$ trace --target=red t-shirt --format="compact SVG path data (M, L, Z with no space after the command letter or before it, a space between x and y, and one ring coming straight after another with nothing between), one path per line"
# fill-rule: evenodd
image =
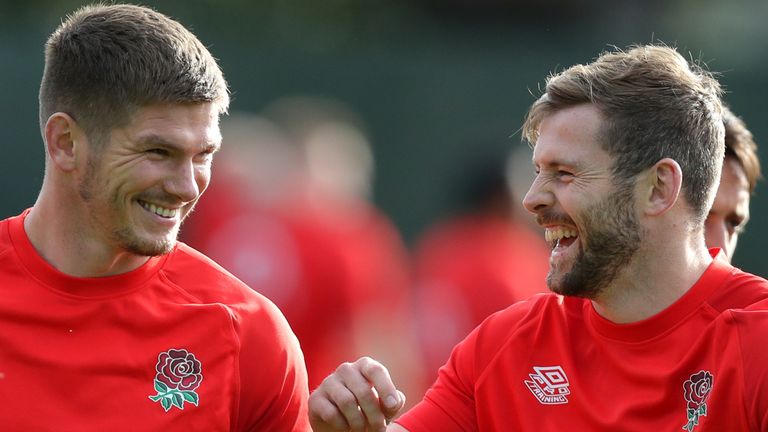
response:
M737 310L768 297L768 281L733 268L722 259L715 259L699 281L680 299L664 311L641 322L621 325L610 322L597 314L589 300L544 294L514 305L488 319L455 348L449 361L440 371L438 380L419 404L397 421L409 431L594 431L768 431L768 345L763 341L768 330L768 312Z
M25 214L0 222L0 430L19 431L92 431L117 430L166 431L310 431L307 414L308 393L306 372L298 342L277 307L201 254L181 243L167 256L154 257L138 269L121 275L98 278L75 278L59 272L40 257L27 237L22 224Z

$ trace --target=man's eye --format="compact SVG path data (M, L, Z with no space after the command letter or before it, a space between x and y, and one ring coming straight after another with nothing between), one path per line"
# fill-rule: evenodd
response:
M149 153L162 156L166 156L169 154L168 150L160 148L153 148L146 151Z
M572 176L573 175L571 172L562 170L558 170L560 171L557 171L557 175L560 177L568 176Z
M729 228L732 232L738 233L742 233L744 231L745 227L744 221L740 219L731 219L727 221Z
M198 154L195 159L196 161L201 162L209 163L211 162L213 158L214 152L210 151L206 151Z

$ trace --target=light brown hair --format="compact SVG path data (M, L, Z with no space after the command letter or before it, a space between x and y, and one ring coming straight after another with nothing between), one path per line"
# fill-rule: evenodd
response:
M45 48L45 67L39 94L39 119L42 130L49 116L56 112L65 112L74 118L88 134L102 134L127 123L135 109L154 103L189 103L212 102L217 104L220 113L226 112L229 104L229 95L225 79L214 58L202 43L181 24L158 12L143 6L98 4L83 7L68 16L49 38Z
M680 164L683 175L682 193L693 211L696 225L704 221L716 191L715 182L721 169L724 150L724 136L719 84L710 73L695 64L690 64L673 48L657 45L634 46L626 52L618 49L601 54L594 62L586 65L576 65L548 78L544 93L530 108L523 129L525 138L534 146L538 137L539 127L544 118L554 112L588 102L597 107L606 120L600 138L602 147L614 158L613 177L621 187L628 188L637 175L663 158L672 158Z
M754 192L758 180L762 178L760 161L758 156L757 147L752 134L748 129L744 121L733 113L727 106L724 106L723 117L725 129L725 153L726 157L734 157L740 164L744 170L749 186L750 193Z

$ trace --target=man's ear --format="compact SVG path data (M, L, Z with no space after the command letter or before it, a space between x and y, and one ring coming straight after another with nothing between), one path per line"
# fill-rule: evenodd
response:
M46 150L53 163L60 169L64 171L73 171L76 167L77 154L86 139L85 135L79 125L70 115L60 112L56 112L50 116L46 123L44 131L44 137L46 146Z
M677 162L670 158L663 158L645 172L644 185L644 214L653 216L662 214L674 206L679 197L682 185L682 172L681 168Z

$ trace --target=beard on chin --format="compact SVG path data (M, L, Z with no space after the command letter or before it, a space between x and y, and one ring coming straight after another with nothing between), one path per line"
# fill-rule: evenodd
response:
M584 211L584 228L579 238L579 251L570 271L558 277L555 269L551 268L547 276L547 284L550 290L561 295L594 299L609 285L614 281L619 273L631 260L639 248L642 237L641 230L633 209L634 196L631 189L619 190Z
M176 234L165 238L148 240L139 238L130 229L126 228L121 230L115 231L113 235L119 245L125 250L136 255L149 257L165 255L171 252L174 248L176 244Z

